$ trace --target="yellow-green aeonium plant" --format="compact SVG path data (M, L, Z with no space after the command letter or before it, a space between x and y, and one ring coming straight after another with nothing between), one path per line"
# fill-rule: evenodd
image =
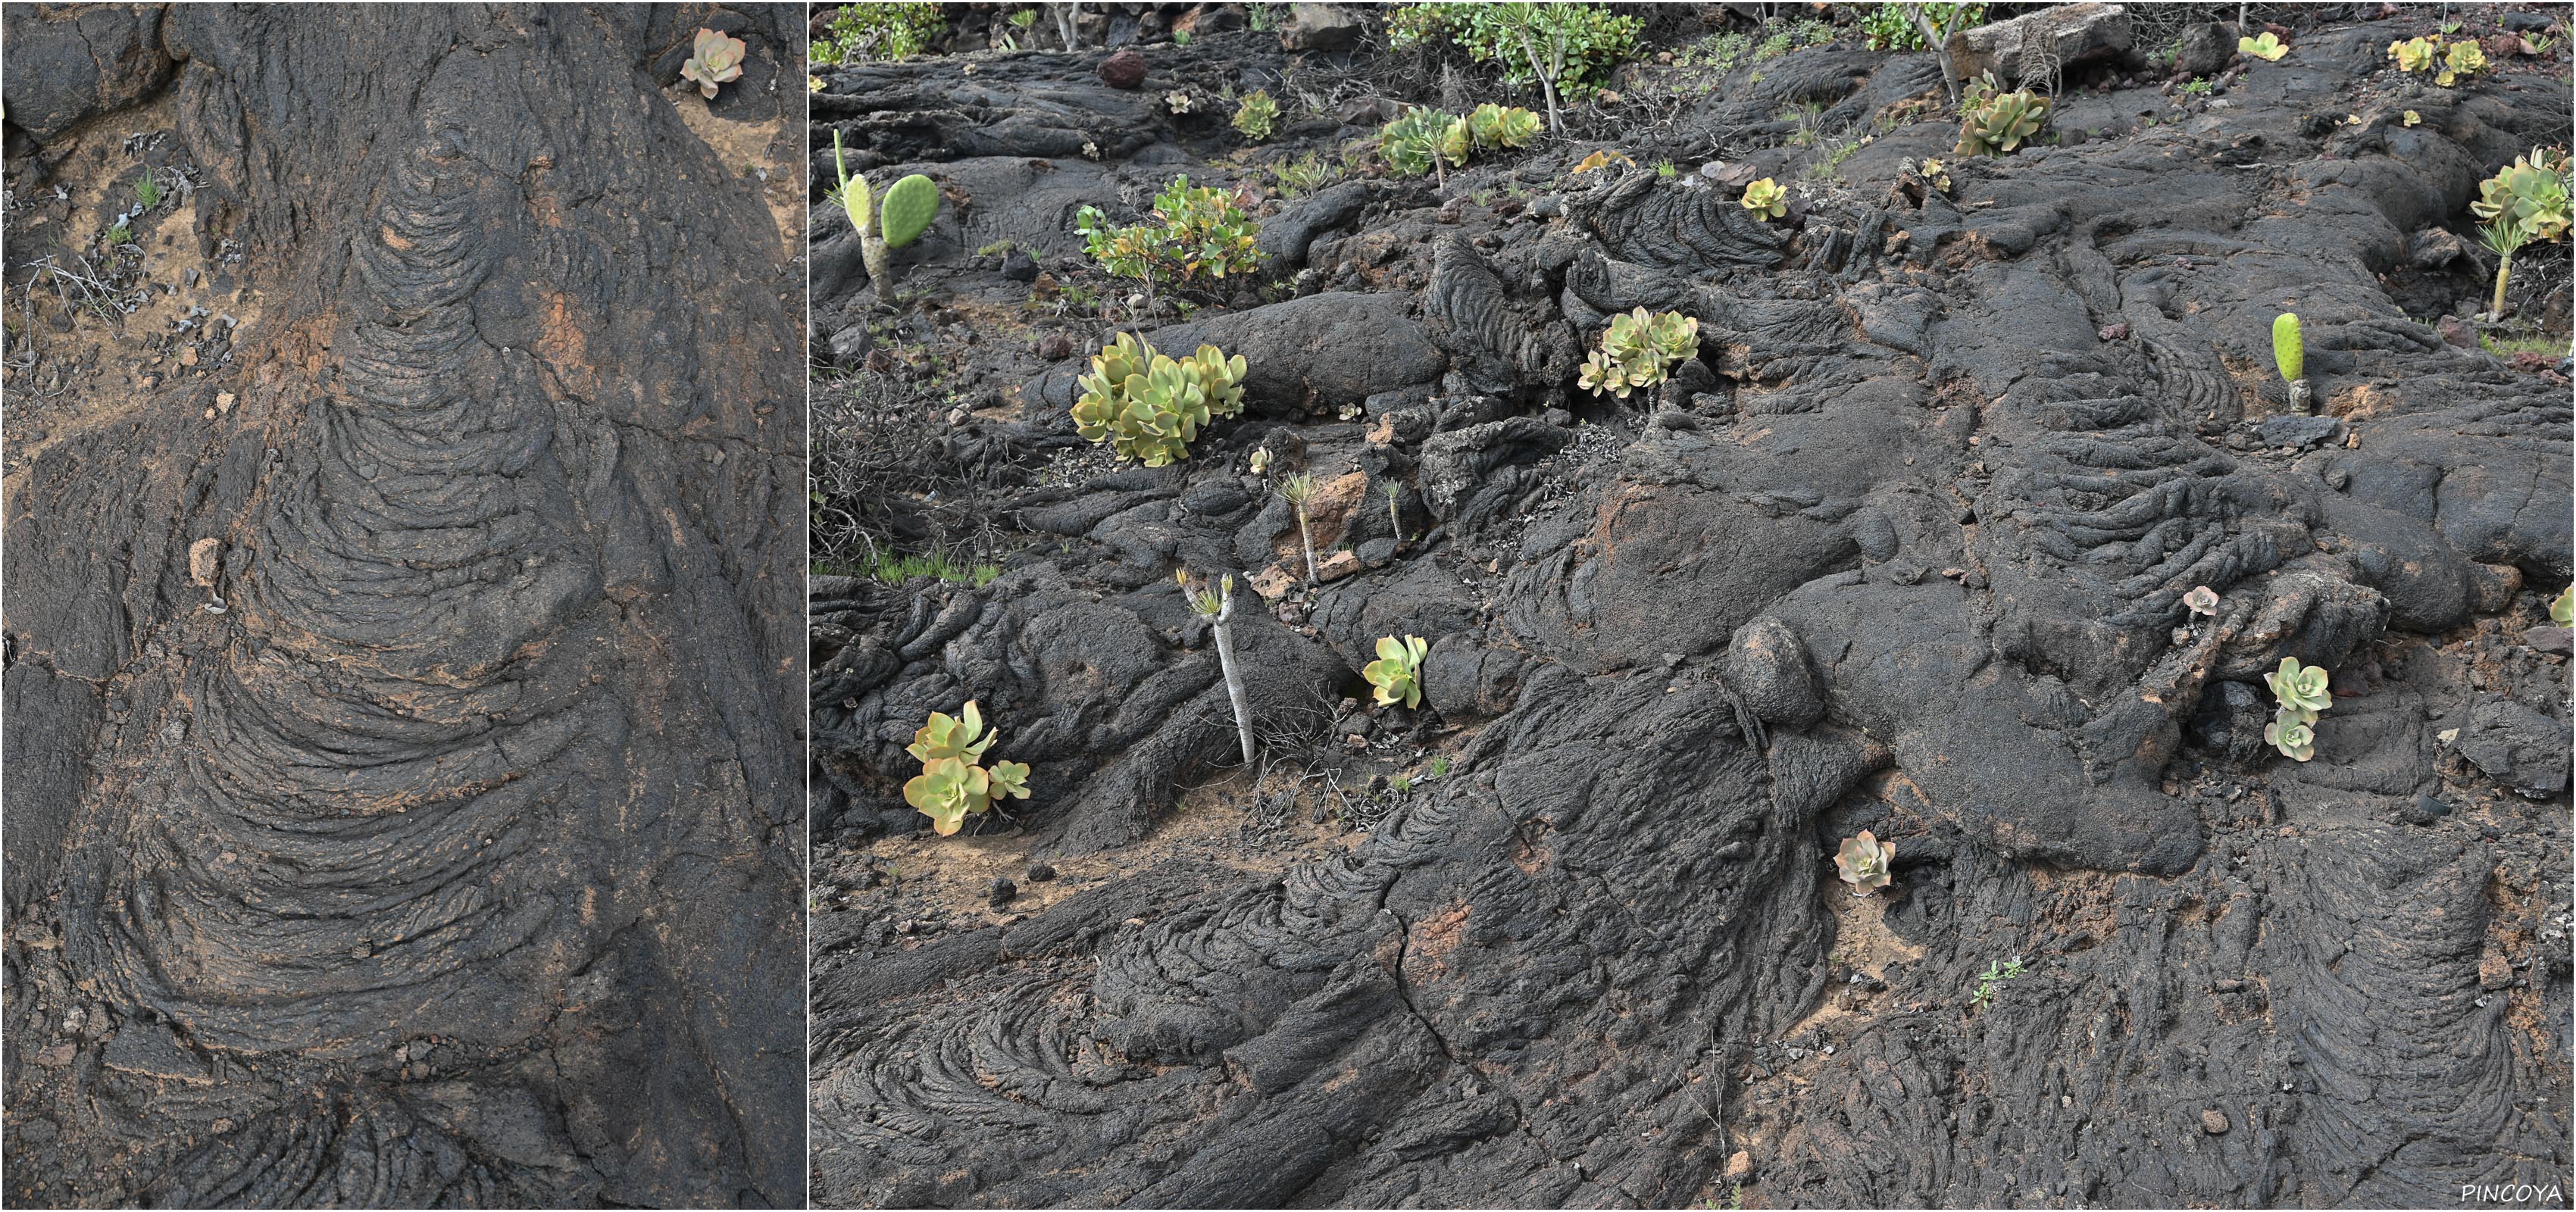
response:
M2313 757L2314 729L2319 713L2332 706L2328 672L2321 667L2304 666L2293 657L2285 657L2275 672L2265 675L2265 681L2279 702L2274 720L2265 728L2264 739L2285 756L2304 763Z
M1402 704L1409 709L1421 704L1420 671L1427 653L1427 642L1420 637L1407 636L1400 639L1390 636L1378 640L1374 648L1379 659L1364 665L1362 677L1374 687L1373 700L1378 705Z
M1852 897L1866 897L1890 883L1894 848L1892 842L1880 842L1871 831L1864 830L1856 837L1843 839L1835 859L1839 878L1852 887Z
M935 833L948 837L958 832L966 816L986 814L995 801L1005 798L1028 799L1029 765L999 760L987 767L978 763L998 735L985 729L977 702L969 700L958 718L934 711L905 751L924 764L922 773L905 784L904 793L908 803L932 819Z

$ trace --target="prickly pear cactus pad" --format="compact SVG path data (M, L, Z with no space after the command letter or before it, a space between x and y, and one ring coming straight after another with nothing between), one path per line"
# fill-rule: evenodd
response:
M134 251L84 270L121 301L83 310L10 270L11 355L6 368L6 1200L11 1206L496 1207L799 1205L803 1199L802 630L802 204L781 225L737 147L794 146L803 119L747 96L712 110L676 78L699 24L674 7L281 5L10 8L0 18L7 59L9 254L77 268L93 211L123 217ZM803 9L753 4L708 18L801 75ZM752 154L772 177L792 178L794 157ZM149 208L131 184L148 171L162 184Z
M2574 141L2563 7L2372 5L2229 6L1661 5L1580 90L1527 73L1515 26L1625 20L1647 6L1355 5L1092 7L1028 36L959 4L928 54L824 69L811 143L818 214L834 133L875 179L934 176L953 209L902 258L904 302L887 307L846 243L816 245L815 776L815 1198L824 1205L1294 1207L2459 1207L2465 1189L2558 1206L2575 1167L2569 633L2549 612L2575 579L2566 250L2563 151ZM975 699L1032 777L945 836L904 795L912 731ZM1217 239L1163 239L1153 200L1178 184L1223 198L1256 263L1210 275ZM1205 409L1151 359L1209 347L1241 362L1239 410ZM2482 230L2530 215L2500 310ZM1223 644L1173 578L1237 581ZM1229 119L1256 86L1283 111L1257 144ZM1900 8L1962 27L1899 49ZM2411 38L2443 40L2418 72L2386 53Z
M881 223L885 240L890 247L900 248L910 244L928 228L935 217L940 199L938 188L930 178L914 173L897 180L886 192L880 203L882 210Z

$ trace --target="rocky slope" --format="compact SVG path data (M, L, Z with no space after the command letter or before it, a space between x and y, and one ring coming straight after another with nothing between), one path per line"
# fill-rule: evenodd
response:
M932 234L900 255L899 302L867 280L845 217L817 207L816 356L851 373L826 392L818 455L903 445L912 466L826 500L904 550L971 542L993 580L820 576L814 598L817 872L816 1195L822 1203L963 1206L1676 1205L2447 1204L2465 1183L2554 1182L2570 1165L2568 645L2545 606L2571 578L2569 385L2558 359L2487 354L2464 324L2486 278L2464 237L2477 181L2531 146L2570 140L2565 53L2510 59L2452 89L2389 67L2386 44L2434 29L2436 10L2303 9L2281 61L2228 60L2223 30L2207 96L2166 89L2132 47L2060 70L2050 133L2007 159L1959 159L1931 56L1864 51L1852 36L1725 68L1637 64L1561 138L1432 180L1396 180L1342 150L1392 113L1389 58L1291 26L1144 45L1141 88L1104 83L1104 50L961 55L823 71L814 103L818 191L839 131L857 170L928 173L949 199ZM1122 325L1173 351L1209 341L1250 360L1248 408L1166 469L1121 467L1074 435L1066 412L1083 358ZM1082 256L1072 212L1089 203L1124 221L1181 173L1264 196L1258 282L1147 317ZM973 697L1038 790L972 836L925 845L899 792L913 728ZM1611 314L1642 306L1699 318L1700 356L1623 406L1576 390L1575 369ZM1238 573L1265 595L1238 628L1269 768L1241 773L1212 645L1171 584L1179 569ZM2314 761L2274 755L2261 676L2287 655L2335 671ZM1368 712L1357 671L1380 635L1431 639L1424 710ZM1092 874L1019 908L938 870L997 848ZM1221 777L1244 840L1230 858L1168 845L1178 791ZM1856 902L1832 879L1835 841L1866 828L1897 843L1894 887ZM2527 252L2518 309L2565 350L2565 251ZM1248 149L1215 98L1263 87L1298 100L1278 144ZM1310 593L1278 475L1312 470L1327 582ZM2273 316L2303 316L2316 413L2295 409L2270 366ZM1284 804L1367 834L1347 851L1259 829ZM1735 203L1752 175L1795 184L1792 214L1766 223ZM1282 190L1280 166L1313 154L1339 177ZM1731 18L1714 5L1657 47L1674 51Z

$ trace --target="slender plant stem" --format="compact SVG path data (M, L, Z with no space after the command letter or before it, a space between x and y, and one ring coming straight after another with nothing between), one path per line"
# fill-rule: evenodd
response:
M1308 576L1308 585L1311 587L1319 583L1319 573L1312 543L1306 505L1301 500L1296 506Z
M1255 761L1255 747L1246 695L1235 654L1229 625L1234 606L1230 593L1212 623L1220 660L1221 670L1237 725L1239 743L1245 764L1250 767Z

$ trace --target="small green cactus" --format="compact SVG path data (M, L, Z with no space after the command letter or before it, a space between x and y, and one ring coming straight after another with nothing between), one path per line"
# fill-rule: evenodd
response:
M1837 852L1836 863L1840 879L1851 887L1854 898L1867 897L1892 880L1893 842L1882 843L1867 829L1856 837L1843 839Z
M1231 417L1240 413L1247 362L1240 354L1229 358L1215 346L1202 344L1194 354L1177 360L1161 354L1130 333L1121 333L1091 360L1091 373L1077 380L1081 393L1071 410L1079 435L1092 442L1109 441L1118 456L1140 459L1148 468L1164 466L1188 457L1188 445L1213 418Z
M2284 657L2277 671L2265 675L2265 682L2276 697L2283 713L2297 717L2302 723L2313 723L2318 713L2331 707L2328 672L2321 667L2303 666L2294 657Z
M711 100L717 96L719 84L740 78L747 47L744 41L702 27L696 32L692 57L683 64L681 78L697 85L704 98Z
M934 711L905 752L923 763L923 772L904 785L905 801L932 819L934 831L942 837L956 834L966 816L985 814L996 800L1007 798L1029 799L1029 765L999 760L988 769L977 763L998 735L986 731L976 702L969 700L958 718Z
M1266 141L1274 131L1279 111L1274 99L1264 90L1257 90L1245 96L1239 104L1231 123L1236 130L1255 142Z
M2038 132L2050 111L2051 101L2033 93L2026 87L2004 94L1991 71L1962 92L1963 127L1954 153L1962 155L2001 156L2009 153Z
M931 225L940 202L939 188L930 178L915 173L898 180L881 199L874 198L863 174L853 177L847 169L839 131L833 132L837 187L826 195L826 201L842 206L859 234L864 263L882 301L893 302L893 271L890 250L910 245Z
M1785 216L1787 191L1774 180L1766 177L1750 182L1745 188L1740 204L1744 208L1766 219L1777 219Z
M1389 635L1378 640L1374 648L1379 659L1365 664L1362 677L1374 687L1373 701L1380 706L1402 703L1407 708L1419 707L1421 700L1419 678L1422 665L1427 654L1428 643L1419 637L1407 636L1400 640Z
M2304 378L2304 348L2301 324L2296 314L2284 312L2277 316L2272 328L2272 346L2278 368L2285 382L2295 383Z
M936 214L940 201L940 191L931 179L918 173L899 178L887 191L880 204L881 223L884 240L889 248L901 248L910 244L929 228Z
M1649 313L1642 306L1629 313L1613 317L1599 347L1591 352L1581 370L1579 385L1596 396L1611 393L1624 400L1637 387L1651 387L1666 381L1668 365L1698 353L1698 319L1674 313Z

